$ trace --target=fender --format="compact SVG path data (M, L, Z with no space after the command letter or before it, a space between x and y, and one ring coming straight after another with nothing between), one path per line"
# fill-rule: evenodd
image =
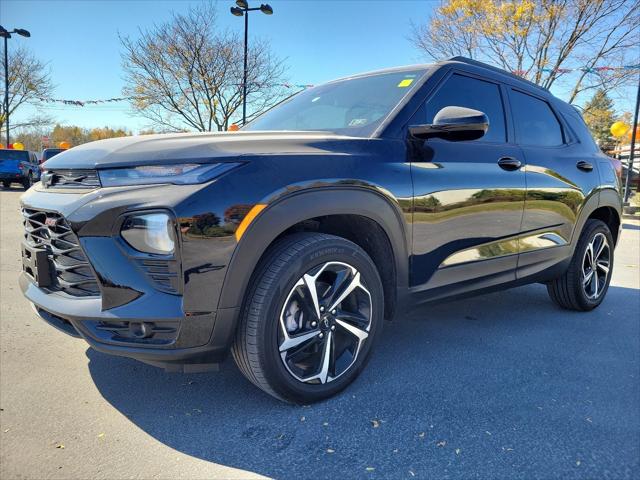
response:
M589 217L599 206L599 192L595 191L594 193L588 196L582 205L579 211L575 222L570 241L571 249L571 256L578 242L581 233L586 222Z
M623 203L620 191L614 188L604 188L600 191L599 200L599 207L611 207L617 212L620 218L622 210Z
M603 207L609 207L614 209L618 216L618 223L620 223L622 208L622 201L619 192L614 188L602 188L595 194L589 197L587 201L581 209L573 231L571 242L572 250L571 248L572 255L577 244L583 228L586 222L596 209ZM613 232L612 233L617 234L620 232Z
M241 304L253 272L261 257L268 247L283 231L299 222L319 216L342 214L353 214L367 217L380 225L387 236L392 247L396 264L398 296L408 287L408 247L405 223L398 205L393 205L392 201L376 191L359 187L322 187L311 190L303 190L287 195L268 205L250 225L236 248L229 264L217 309L236 308Z
M616 187L605 187L600 191L599 200L599 207L611 207L617 214L618 228L618 232L611 232L616 234L616 245L620 238L620 231L622 227L622 221L621 223L623 208L623 201L621 191Z

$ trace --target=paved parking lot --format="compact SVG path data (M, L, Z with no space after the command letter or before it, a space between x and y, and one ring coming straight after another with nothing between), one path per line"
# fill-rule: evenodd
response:
M1 214L0 437L0 479L31 478L357 478L640 478L640 221L626 219L609 296L598 310L585 314L561 311L552 305L543 286L533 285L457 302L419 308L401 322L390 324L365 373L346 391L335 399L307 407L293 407L278 402L252 387L228 361L219 373L194 375L168 374L147 365L90 351L84 342L65 336L37 319L20 293L16 280L20 268L19 245L21 231L18 201L20 190L0 191Z

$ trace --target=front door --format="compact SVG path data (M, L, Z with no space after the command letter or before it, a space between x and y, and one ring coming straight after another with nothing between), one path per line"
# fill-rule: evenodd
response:
M512 133L505 119L503 90L498 83L460 73L452 73L441 85L411 120L411 124L429 124L439 110L447 106L459 106L479 110L488 115L490 126L484 137L476 141L453 142L437 139L425 141L407 140L414 186L413 225L413 248L411 264L411 283L414 291L422 291L430 298L464 292L514 280L517 264L518 244L517 239L522 221L525 193L524 160L520 149L511 141Z

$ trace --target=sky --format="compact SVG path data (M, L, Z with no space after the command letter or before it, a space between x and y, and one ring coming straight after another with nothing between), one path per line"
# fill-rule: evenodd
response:
M272 16L252 12L250 19L250 35L270 39L273 51L287 60L289 81L294 84L315 84L355 73L388 67L425 62L419 52L412 47L406 38L409 33L411 20L424 20L437 1L416 1L268 0L274 11ZM101 99L121 96L123 84L118 34L136 36L139 28L145 29L170 18L172 11L185 11L192 2L184 1L111 0L107 1L72 0L58 1L0 0L0 22L6 29L25 28L31 32L31 38L16 36L9 40L10 48L18 43L26 45L41 59L49 62L56 98L75 99ZM74 124L90 128L103 126L122 127L135 131L146 127L149 121L131 115L126 103L79 107L49 104L45 111L62 124ZM243 30L243 20L228 13L234 1L218 0L219 27ZM30 115L30 107L25 107L16 117ZM262 2L254 0L249 5L257 6Z
M412 22L425 23L432 9L439 5L439 0L265 0L273 7L274 13L271 17L254 11L250 18L250 35L270 40L274 52L287 61L289 81L294 84L316 84L351 74L383 68L425 62L425 58L408 40ZM39 59L48 62L55 88L53 97L78 100L101 99L121 96L124 82L122 76L119 35L136 37L140 29L144 30L170 19L172 12L185 12L194 1L184 0L0 0L0 22L6 29L25 28L32 33L31 39L15 35L9 41L9 49L19 44L28 46ZM59 123L89 128L100 127L125 128L135 133L149 126L148 120L133 115L126 102L94 106L77 107L50 103L41 108ZM243 19L230 15L229 8L235 4L233 0L217 0L219 28L243 30ZM632 88L622 101L616 100L618 110L631 110ZM33 112L33 107L23 107L14 117L29 117ZM259 6L261 0L250 0L250 6Z

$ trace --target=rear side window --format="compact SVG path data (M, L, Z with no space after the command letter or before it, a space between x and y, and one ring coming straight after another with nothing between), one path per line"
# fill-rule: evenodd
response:
M557 146L563 144L563 139L562 130L559 121L550 107L546 102L526 94L513 90L511 90L511 98L512 114L514 121L516 132L516 138L519 144L525 145L542 146Z
M561 113L565 120L573 131L575 137L577 135L579 142L591 147L594 151L598 151L599 147L595 142L580 112L572 106L564 106L564 107Z
M506 138L504 110L499 86L493 83L461 75L453 74L426 104L426 123L432 123L435 116L442 108L449 106L457 106L469 108L484 112L489 120L489 128L487 132L479 141L490 142L505 142Z

